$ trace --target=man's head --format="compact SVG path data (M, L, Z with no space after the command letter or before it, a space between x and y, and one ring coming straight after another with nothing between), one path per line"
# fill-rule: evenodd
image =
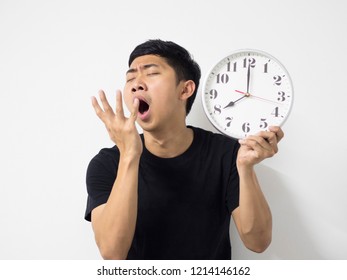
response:
M138 57L146 55L156 55L161 57L165 59L169 66L173 68L176 74L177 84L182 81L192 80L195 84L195 90L194 92L187 101L186 106L186 116L190 112L191 108L196 96L198 88L201 75L200 67L192 58L188 51L182 47L173 42L169 41L164 41L157 39L159 40L149 40L137 46L130 55L128 65L130 66L133 61Z

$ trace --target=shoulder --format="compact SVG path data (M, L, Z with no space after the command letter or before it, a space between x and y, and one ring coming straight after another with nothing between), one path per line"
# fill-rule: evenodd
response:
M118 167L119 155L118 147L114 146L115 147L101 149L91 160L88 166L87 170L86 179L86 183L88 195L87 206L85 214L85 219L91 222L91 213L93 209L107 202L107 200L112 189L116 174L116 171Z
M198 127L189 126L194 132L194 137L196 137L203 147L213 147L213 149L219 149L222 151L238 150L239 146L240 146L237 140L233 138L228 137L219 133L215 133Z
M105 171L109 171L113 172L116 167L117 169L119 158L119 152L118 147L114 146L110 148L104 148L99 151L91 160L88 166L88 173L93 172L97 170L103 169Z

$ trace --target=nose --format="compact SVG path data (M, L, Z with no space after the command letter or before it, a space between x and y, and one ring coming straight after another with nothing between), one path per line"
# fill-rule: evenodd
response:
M139 91L143 91L147 90L147 88L145 84L142 80L138 79L137 79L133 85L131 91L134 93Z
M144 89L145 88L141 85L136 85L132 87L132 92L134 93L139 91L143 91Z

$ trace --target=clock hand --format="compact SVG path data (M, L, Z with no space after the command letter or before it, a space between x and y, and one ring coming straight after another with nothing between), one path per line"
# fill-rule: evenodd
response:
M248 96L246 93L245 95L238 99L234 101L228 102L230 103L223 108L223 109L234 106L236 102L240 101L241 100L246 97L248 97Z
M247 73L247 91L245 92L249 93L249 89L250 79L250 61L249 61Z
M243 94L248 97L252 97L262 100L278 104L283 105L282 103L267 99L253 95L247 92L248 93L237 90L234 90L237 92Z

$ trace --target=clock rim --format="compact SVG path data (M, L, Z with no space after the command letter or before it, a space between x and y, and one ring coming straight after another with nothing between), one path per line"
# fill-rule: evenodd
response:
M294 88L292 80L290 75L287 69L282 62L272 55L262 50L250 48L244 48L229 52L229 54L225 55L216 63L211 66L205 75L202 85L201 90L201 99L205 115L210 123L212 124L214 128L222 134L231 138L238 139L246 138L244 137L239 138L235 135L227 132L218 128L214 121L210 117L205 102L205 97L204 99L206 85L209 77L213 69L224 60L228 57L239 53L250 52L257 53L269 58L274 61L283 69L287 76L292 92L291 100L287 115L285 117L278 126L282 127L286 122L288 118L291 113L294 101ZM264 131L263 129L258 131Z

